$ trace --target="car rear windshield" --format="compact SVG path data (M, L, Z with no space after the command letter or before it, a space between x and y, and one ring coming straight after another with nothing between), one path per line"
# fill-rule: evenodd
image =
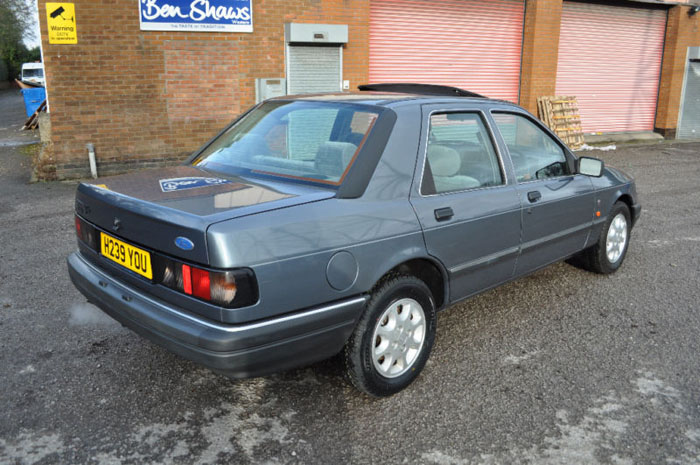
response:
M302 101L271 101L263 104L250 112L217 138L196 157L193 164L203 168L231 174L280 177L297 181L338 187L342 183L378 117L378 113L368 106L345 103Z

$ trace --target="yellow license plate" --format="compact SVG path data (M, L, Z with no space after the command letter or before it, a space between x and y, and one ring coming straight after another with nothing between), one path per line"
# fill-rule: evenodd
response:
M153 276L150 253L141 249L128 244L107 234L101 232L101 254L116 263L140 275L152 280Z

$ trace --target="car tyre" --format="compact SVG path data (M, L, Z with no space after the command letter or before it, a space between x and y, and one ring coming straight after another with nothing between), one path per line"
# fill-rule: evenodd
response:
M629 244L631 225L631 217L629 209L624 202L619 201L614 204L608 217L601 230L597 243L592 247L584 251L576 262L580 264L584 269L601 274L609 274L615 272L622 264L625 258Z
M435 338L437 321L434 300L431 292L425 283L416 277L405 275L391 275L380 282L375 288L363 314L348 341L343 352L346 373L350 381L358 390L375 397L383 397L392 395L407 387L416 379L423 368L430 354Z

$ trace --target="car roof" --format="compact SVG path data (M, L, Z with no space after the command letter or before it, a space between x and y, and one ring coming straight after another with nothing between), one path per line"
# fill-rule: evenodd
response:
M318 101L338 103L350 103L388 107L406 104L455 103L482 104L486 103L493 104L505 104L513 106L518 106L511 102L483 97L466 97L411 93L405 92L370 91L352 91L348 92L336 92L309 94L289 95L270 99L277 100Z

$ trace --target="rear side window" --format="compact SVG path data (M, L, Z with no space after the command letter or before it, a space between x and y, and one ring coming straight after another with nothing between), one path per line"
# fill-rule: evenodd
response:
M423 195L437 194L477 188L495 186L503 184L503 176L493 144L482 118L479 113L440 113L431 115L424 175L420 190Z
M562 176L570 174L569 167L563 149L545 132L534 123L524 116L510 113L493 113L493 117L499 130L507 145L515 170L517 182L525 182Z

